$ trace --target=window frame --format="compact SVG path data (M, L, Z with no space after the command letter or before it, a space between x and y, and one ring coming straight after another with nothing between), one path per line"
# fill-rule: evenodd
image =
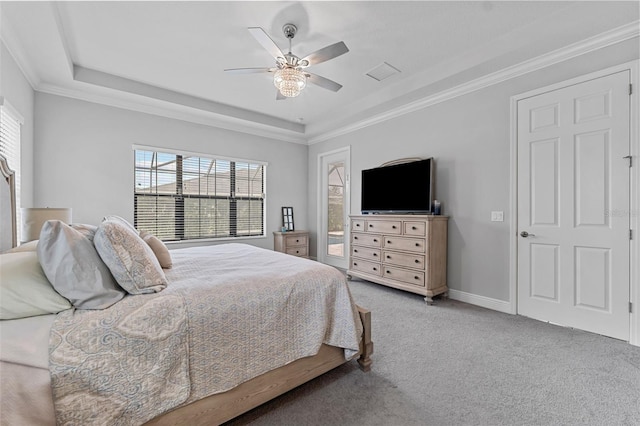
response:
M176 235L180 238L162 240L166 244L178 244L183 243L233 241L248 239L262 239L267 237L267 174L268 162L262 161L222 156L211 154L142 145L133 145L133 167L134 175L133 180L134 226L137 226L137 197L142 194L159 198L171 198L176 200L177 204L182 204L182 215L180 216L177 209L175 212ZM183 187L182 182L186 172L180 171L182 164L179 155L182 159L194 157L213 161L230 162L230 186L235 184L235 167L231 168L231 164L245 164L262 166L262 192L260 197L240 195L235 196L235 191L230 191L229 196L221 195L204 195L190 194L183 197L182 193ZM185 199L196 199L229 200L229 234L237 234L237 209L232 209L231 205L243 200L261 200L262 212L261 222L262 228L261 234L251 235L227 235L215 237L189 238L185 237L185 216L184 203ZM138 192L136 186L136 154L139 150L162 154L176 155L176 193L157 193L153 194ZM182 218L182 229L178 231L178 216ZM233 217L234 223L230 222Z

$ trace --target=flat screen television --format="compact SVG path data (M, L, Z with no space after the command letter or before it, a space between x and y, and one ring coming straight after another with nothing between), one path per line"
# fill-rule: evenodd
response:
M431 214L432 206L435 195L435 164L433 158L363 170L362 171L361 210L363 214Z

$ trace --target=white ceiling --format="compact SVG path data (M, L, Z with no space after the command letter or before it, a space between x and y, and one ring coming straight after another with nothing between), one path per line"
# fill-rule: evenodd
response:
M448 1L385 1L217 2L1 2L2 38L36 90L127 106L149 112L174 109L174 116L210 118L245 128L279 132L293 140L306 141L328 131L433 94L465 81L473 80L638 20L638 2ZM226 68L274 66L274 60L247 31L247 27L261 26L284 52L289 48L281 26L291 22L299 28L291 51L300 57L338 41L344 41L351 52L308 69L345 86L337 94L309 84L299 97L277 102L271 74L230 75L222 71ZM380 83L365 74L384 61L402 71Z

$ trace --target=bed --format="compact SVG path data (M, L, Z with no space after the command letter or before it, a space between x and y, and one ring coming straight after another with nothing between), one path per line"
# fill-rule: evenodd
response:
M370 328L371 314L353 303L343 274L327 265L247 245L235 243L170 251L174 267L164 270L168 285L160 291L126 296L105 309L65 309L56 315L46 314L0 321L0 366L2 377L0 421L4 424L78 424L177 424L204 425L221 424L352 359L356 358L362 371L370 370L373 347Z

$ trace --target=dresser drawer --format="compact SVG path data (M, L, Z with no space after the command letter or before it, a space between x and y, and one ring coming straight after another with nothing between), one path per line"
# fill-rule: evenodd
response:
M404 221L404 235L415 236L426 236L426 222L414 222Z
M425 283L425 274L422 272L411 271L403 269L393 267L389 266L384 266L383 273L383 277L410 284L424 287Z
M425 256L417 254L407 254L388 251L383 251L383 262L386 264L391 264L395 265L402 266L424 270L425 268Z
M366 261L359 259L351 259L351 269L354 270L363 272L372 275L381 276L381 264L377 263Z
M289 236L285 237L285 244L287 248L289 248L295 246L307 246L308 239L307 235L301 235L297 236L293 235L294 236Z
M365 230L365 221L363 220L359 220L353 219L351 222L351 230L354 232L364 232Z
M366 232L373 232L389 234L395 234L400 235L402 232L402 221L380 220L366 220Z
M381 251L378 249L371 248L359 246L352 246L352 256L364 259L376 261L380 261Z
M376 235L370 235L358 233L352 233L352 239L351 243L354 245L360 245L372 247L381 247L382 236Z
M383 248L390 249L406 251L421 253L425 253L426 241L424 238L396 237L397 236L385 236L384 241Z

